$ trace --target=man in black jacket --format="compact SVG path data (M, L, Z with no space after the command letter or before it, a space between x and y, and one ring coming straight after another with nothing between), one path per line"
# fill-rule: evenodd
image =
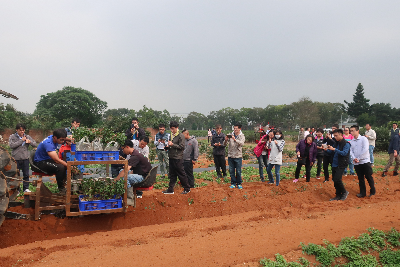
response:
M317 156L317 170L316 179L320 179L320 176L323 159L324 155L324 151L322 145L324 143L323 132L324 132L323 129L319 128L318 128L316 132L316 136L314 140L315 144L316 143L318 151Z
M389 156L389 160L383 171L382 176L383 177L387 176L387 172L392 165L395 160L396 163L394 170L393 175L396 176L398 175L398 171L400 166L400 152L399 154L400 145L399 130L397 127L397 123L393 123L393 128L391 131L391 138L390 140L388 152Z
M336 191L336 196L329 201L340 200L345 200L349 193L345 188L342 181L342 177L344 170L347 166L349 161L350 147L351 147L350 143L346 141L343 137L343 129L337 129L333 132L336 143L333 147L329 145L325 149L329 154L333 155L332 166L332 178Z
M169 174L168 176L170 180L168 189L161 193L168 194L174 194L174 189L178 176L184 190L181 194L186 194L190 192L190 187L184 170L183 163L183 153L185 146L185 138L183 134L179 132L179 124L175 121L171 121L170 124L171 135L171 139L168 143L167 147L169 151Z
M329 164L333 164L332 163L333 156L330 154L325 150L323 158L323 165L324 175L325 179L324 182L328 182L329 180ZM333 146L335 145L336 141L334 138L333 133L339 127L338 124L334 124L332 127L332 132L328 132L323 140L323 144Z
M225 147L223 143L225 139L225 135L226 134L222 133L222 128L220 124L216 125L216 134L212 136L212 139L211 144L213 147L213 154L215 166L218 178L222 178L222 174L225 179L227 175L226 172ZM222 173L221 175L221 171L222 169Z
M139 128L139 123L138 118L134 117L133 119L132 117L131 123L132 123L129 129L126 130L125 134L128 140L138 140L146 136L145 130L141 128Z

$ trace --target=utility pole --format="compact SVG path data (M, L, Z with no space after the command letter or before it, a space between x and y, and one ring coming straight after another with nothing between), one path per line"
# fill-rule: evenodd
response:
M341 128L343 128L342 115L341 113Z

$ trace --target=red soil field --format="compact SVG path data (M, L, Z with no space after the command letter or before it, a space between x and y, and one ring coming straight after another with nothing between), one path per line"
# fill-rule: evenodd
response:
M369 227L385 230L395 227L400 230L400 217L399 208L400 186L399 177L395 176L382 177L374 175L377 192L376 196L360 199L355 196L359 191L357 176L348 176L343 178L346 189L351 193L346 201L328 202L334 195L333 182L324 183L320 180L313 179L307 184L303 178L297 183L284 179L278 187L259 182L243 183L243 190L229 189L227 184L213 183L209 186L193 189L189 195L180 195L181 189L177 189L175 195L163 195L160 190L145 192L143 198L138 200L137 208L130 207L127 213L95 215L60 219L52 215L42 215L40 221L11 220L7 219L0 228L0 266L210 266L258 266L258 261L263 257L272 258L277 253L284 255L290 260L296 260L301 254L300 242L322 244L324 239L335 242L346 236L357 236ZM17 207L10 210L31 214L34 210Z

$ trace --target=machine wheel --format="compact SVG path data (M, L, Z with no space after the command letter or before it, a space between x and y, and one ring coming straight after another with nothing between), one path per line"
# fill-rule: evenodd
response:
M5 218L4 215L8 207L9 203L9 197L8 186L6 176L10 177L14 177L16 175L17 171L17 166L16 162L10 155L7 151L7 150L2 147L0 147L0 227L3 222Z
M3 173L0 170L0 227L3 222L5 218L4 215L8 207L9 201L8 191L7 186L6 180Z

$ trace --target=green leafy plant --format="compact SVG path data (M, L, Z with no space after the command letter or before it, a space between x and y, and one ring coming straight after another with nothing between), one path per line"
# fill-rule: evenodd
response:
M106 200L110 199L119 198L124 194L125 188L124 181L121 179L117 181L113 180L109 178L103 179L90 178L86 178L82 180L81 187L84 197L85 195L85 200L89 201L94 200Z

